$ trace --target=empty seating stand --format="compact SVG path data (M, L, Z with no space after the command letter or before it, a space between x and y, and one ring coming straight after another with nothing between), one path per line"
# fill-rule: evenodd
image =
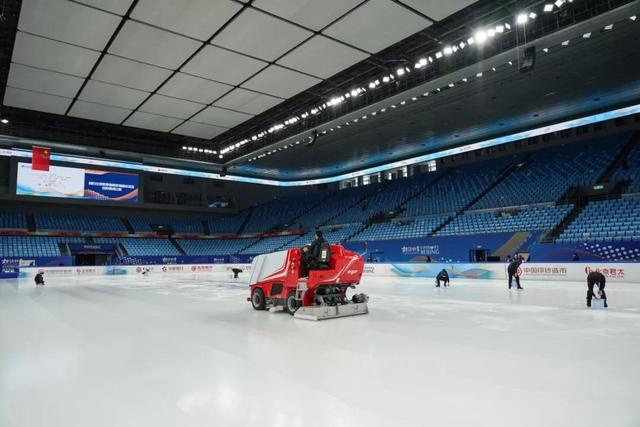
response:
M572 144L556 147L552 147L535 152L530 157L527 165L512 173L504 180L475 203L472 209L482 209L498 207L515 206L536 203L548 202L557 200L573 186L592 185L602 174L615 157L628 138L629 134L623 134L580 143L580 150L576 150L576 146Z
M4 211L0 213L0 229L10 229L23 230L27 228L26 219L24 214L22 213L10 211Z
M494 160L461 166L453 170L445 177L424 191L404 205L405 211L399 216L404 217L415 217L449 213L452 214L460 210L489 187L498 177L499 173L515 160L510 157Z
M479 212L469 211L457 217L436 234L440 236L453 235L483 234L497 232L511 232L524 231L547 230L553 229L572 209L573 205L567 204L565 205L549 205L537 206L508 210L481 211Z
M201 240L177 239L178 244L184 249L187 255L200 256L210 256L231 255L239 253L244 248L257 241L254 239L219 239L221 240L205 239Z
M154 232L152 225L168 225L175 233L196 234L202 234L203 232L202 220L194 219L183 219L157 218L134 217L129 219L130 224L135 232Z
M586 241L596 242L603 241L619 241L640 240L640 197L624 197L617 199L590 202L571 223L558 238L555 242L564 243Z
M208 221L208 225L210 234L214 235L219 234L233 234L238 232L242 224L245 220L248 214L248 209L240 212L236 215L223 217L209 218Z
M71 243L83 243L85 238L79 237L60 237L38 236L0 236L0 257L57 257L63 255L60 251L60 244Z
M355 236L352 240L362 241L395 239L406 238L412 238L427 237L432 231L446 220L449 216L435 216L420 218L415 218L411 220L397 221L382 223L376 223L367 228L362 232Z
M182 254L177 249L168 239L138 238L94 238L96 243L118 244L122 244L125 249L130 256L178 256Z
M113 216L90 216L71 214L54 214L38 213L34 215L37 230L42 231L57 231L55 230L68 231L101 232L127 232L126 227L121 219Z
M627 190L628 193L640 193L640 144L637 143L633 150L627 155L626 164L621 165L614 173L611 180L618 181L622 181L627 180L631 182Z

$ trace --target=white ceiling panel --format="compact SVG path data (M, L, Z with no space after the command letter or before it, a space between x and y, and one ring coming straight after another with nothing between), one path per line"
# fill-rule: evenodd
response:
M207 107L207 108L191 119L194 121L224 127L230 128L243 122L251 118L252 116L248 114L237 112L215 107Z
M93 8L64 0L23 0L18 25L19 30L101 51L106 45L121 20L119 16L97 10Z
M269 67L242 85L243 87L257 91L266 93L283 98L288 98L320 82L322 80L274 65Z
M180 99L168 97L163 95L153 94L138 110L149 113L184 119L188 118L204 107L204 105Z
M181 125L176 128L172 133L188 136L206 139L211 139L223 133L228 129L223 127L207 125L207 124L190 121L186 121Z
M73 99L35 92L9 87L5 88L4 105L19 108L57 114L64 114Z
M312 35L311 32L256 10L250 8L244 10L232 23L213 39L212 43L239 52L269 61L274 60Z
M375 53L429 26L432 22L389 0L371 0L350 13L328 28L324 33L338 39L372 53Z
M237 85L266 66L267 63L213 46L207 46L201 51L188 63L182 69L183 72L206 78L233 85Z
M30 33L97 50L103 50L122 18L90 7L64 0L23 0L18 23L18 29Z
M243 7L239 4L228 0L140 0L132 14L132 18L201 40L207 40L217 31L238 11Z
M99 57L99 52L31 35L21 32L17 32L12 57L12 62L41 68L82 77L86 77Z
M150 92L154 90L171 75L172 71L162 68L146 64L107 54L102 59L92 76L92 79L98 80L123 86Z
M11 64L7 82L7 85L18 88L55 95L72 98L76 95L84 80L80 78L68 75L25 66L17 64Z
M141 112L134 112L131 116L124 124L124 125L164 132L168 132L179 124L183 122L183 120L174 118L157 115Z
M120 124L131 112L130 110L99 104L92 103L79 100L76 100L69 113L70 116L110 123Z
M252 5L256 7L282 17L286 19L317 31L322 29L329 24L362 2L364 0L261 0L256 0Z
M158 90L158 93L174 97L201 103L208 104L212 102L232 89L234 87L224 84L182 73L176 73L171 79Z
M240 88L239 88L226 95L213 105L251 114L258 114L282 102L283 99L255 92Z
M108 105L128 109L134 109L144 101L149 94L145 92L106 83L92 80L88 81L78 98L86 101Z
M403 3L409 6L435 20L441 20L462 9L476 2L476 0L449 0L445 1L439 0L403 0Z
M108 52L118 55L155 65L171 69L176 69L202 44L197 41L133 21L127 21L110 47Z
M276 63L323 78L328 78L356 63L368 57L369 55L361 51L349 47L322 36L316 36L291 52Z
M124 15L127 11L132 3L133 0L76 0L76 2L82 3L88 5L120 15Z

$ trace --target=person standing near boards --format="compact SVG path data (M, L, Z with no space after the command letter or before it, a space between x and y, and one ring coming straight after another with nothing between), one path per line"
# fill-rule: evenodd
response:
M523 261L523 257L517 254L509 264L507 269L508 273L508 288L511 289L512 285L513 278L515 277L516 285L517 285L517 289L521 290L523 289L520 284L519 275L518 270Z

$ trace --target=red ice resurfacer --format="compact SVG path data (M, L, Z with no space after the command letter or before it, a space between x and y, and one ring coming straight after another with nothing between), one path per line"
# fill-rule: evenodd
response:
M319 320L363 314L368 314L368 296L362 293L347 297L347 290L359 284L363 273L364 261L361 256L338 245L321 245L318 256L305 255L309 248L296 248L257 256L252 261L250 284L250 301L255 310L286 311L298 319Z

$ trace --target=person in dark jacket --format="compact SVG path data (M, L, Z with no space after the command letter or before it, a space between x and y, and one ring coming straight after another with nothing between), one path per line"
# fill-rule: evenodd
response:
M307 277L310 269L317 268L318 263L317 262L323 244L325 244L328 242L323 238L323 234L320 230L316 230L315 234L315 238L311 244L301 250L303 256L301 264L301 277Z
M508 271L508 288L511 289L512 285L513 278L515 277L516 284L518 289L523 289L520 284L518 270L524 259L520 256L516 255L513 260L509 263L507 271Z
M443 281L445 287L449 286L450 281L448 273L446 269L442 269L438 274L436 277L436 287L440 287L440 281Z
M606 279L604 275L598 271L591 271L587 276L588 291L587 294L587 307L591 307L591 300L595 295L593 290L595 285L598 284L598 291L599 297L603 299L604 303L604 307L608 307L606 294L604 290L605 289Z
M42 285L43 286L45 285L44 278L43 279L44 272L38 272L34 278L34 283L35 281L36 286Z
M322 231L318 230L317 229L315 233L315 237L314 241L310 244L309 252L309 256L315 259L317 259L320 254L320 249L322 244L327 242L323 237Z
M581 260L580 259L580 258L577 252L574 252L572 257L572 261L576 262Z

